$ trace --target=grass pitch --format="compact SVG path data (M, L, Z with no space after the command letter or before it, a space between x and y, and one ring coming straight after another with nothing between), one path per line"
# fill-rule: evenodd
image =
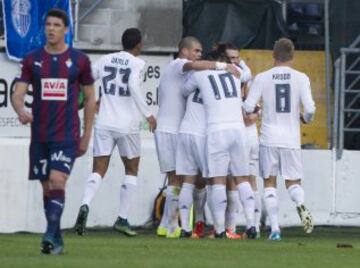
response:
M167 268L182 267L263 267L268 268L272 267L281 268L313 267L340 268L360 267L360 228L343 228L317 227L312 235L305 235L300 228L282 229L282 241L277 242L267 241L264 233L260 240L235 241L223 239L219 240L201 239L203 240L157 238L154 234L147 231L134 238L128 238L111 231L89 231L86 236L80 237L68 232L64 234L66 254L59 256L46 256L40 255L40 246L41 234L0 234L0 268L15 267L24 268L77 267L97 268L114 267L163 267Z

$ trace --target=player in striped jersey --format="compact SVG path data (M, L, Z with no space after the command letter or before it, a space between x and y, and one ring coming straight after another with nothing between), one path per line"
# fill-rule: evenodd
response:
M47 39L45 47L37 50L26 56L22 62L22 69L20 78L16 82L15 91L12 97L12 104L22 124L31 123L30 164L29 180L40 180L43 191L44 207L47 223L47 228L41 243L41 252L45 254L61 254L64 246L60 227L60 222L65 202L65 187L67 179L71 171L76 157L85 153L89 143L95 110L95 96L89 58L78 50L68 47L64 40L69 24L67 15L64 11L57 9L51 9L46 16L45 32ZM84 99L84 132L80 136L80 121L78 115L78 97L80 90L80 85L83 85ZM33 100L31 113L24 108L24 98L30 84L33 89Z

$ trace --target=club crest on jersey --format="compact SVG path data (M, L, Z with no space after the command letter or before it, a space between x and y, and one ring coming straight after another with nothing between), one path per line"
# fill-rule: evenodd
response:
M42 78L44 79L41 79L41 99L44 100L48 100L65 101L67 100L67 96L68 80L66 79L46 78Z
M72 65L72 61L69 57L69 59L67 59L65 63L68 68L70 68Z
M12 23L15 30L21 38L24 38L28 33L30 28L31 22L31 13L30 15L31 4L29 0L12 0L11 3L11 9L12 7L11 15Z

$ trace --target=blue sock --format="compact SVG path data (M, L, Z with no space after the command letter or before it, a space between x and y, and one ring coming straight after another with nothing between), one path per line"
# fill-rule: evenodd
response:
M44 212L47 222L48 220L48 211L49 197L47 195L43 195L43 204Z
M46 216L48 224L47 227L46 234L45 236L55 241L60 243L60 241L56 241L57 240L61 239L60 221L63 210L65 198L65 194L64 190L50 190L48 196L48 200L47 205L45 209Z

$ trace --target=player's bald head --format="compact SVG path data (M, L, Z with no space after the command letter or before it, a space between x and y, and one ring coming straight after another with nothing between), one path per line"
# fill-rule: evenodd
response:
M190 36L186 36L188 37L184 37L180 42L178 46L179 51L180 51L185 48L187 49L191 49L192 48L194 44L201 44L199 40L197 38Z
M199 60L201 58L202 52L202 47L200 41L194 37L190 36L189 36L182 39L179 44L179 51L178 56L181 58L185 58L191 61Z

